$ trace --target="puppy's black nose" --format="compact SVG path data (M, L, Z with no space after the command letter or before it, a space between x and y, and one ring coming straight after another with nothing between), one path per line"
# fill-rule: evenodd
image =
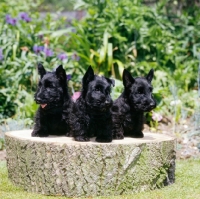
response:
M41 100L41 98L37 97L35 99L36 102L40 102Z
M106 105L109 105L110 103L107 99L105 102Z
M149 108L153 108L152 109L156 107L156 103L152 102L152 104L151 102L149 106L151 107Z

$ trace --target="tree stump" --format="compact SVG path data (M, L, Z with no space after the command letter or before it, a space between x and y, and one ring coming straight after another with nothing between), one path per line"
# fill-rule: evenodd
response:
M143 138L139 139L129 138L122 140L115 140L111 143L96 143L93 138L90 142L76 142L70 137L60 137L52 136L44 138L31 137L31 130L23 130L21 131L7 132L5 136L6 142L7 161L8 173L9 178L14 184L23 188L27 191L32 192L41 193L47 195L63 195L68 197L91 196L104 196L126 194L130 194L138 192L150 190L174 183L175 177L175 152L176 142L174 138L161 134L149 133L145 133Z

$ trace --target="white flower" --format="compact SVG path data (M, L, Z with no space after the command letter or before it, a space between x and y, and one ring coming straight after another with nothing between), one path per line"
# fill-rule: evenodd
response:
M153 112L152 117L152 118L154 121L158 121L158 122L162 120L163 117L161 117L163 116L158 113Z
M170 102L171 107L172 106L179 105L182 103L181 100L177 99L179 100L174 100Z

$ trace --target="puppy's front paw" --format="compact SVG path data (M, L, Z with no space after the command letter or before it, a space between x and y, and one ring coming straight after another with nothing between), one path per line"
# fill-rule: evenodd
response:
M39 134L35 131L34 130L31 134L32 137L39 137Z
M112 137L107 137L109 138L103 137L96 137L95 141L96 139L96 142L107 143L112 142Z
M77 136L73 138L76 140L74 141L85 142L90 141L90 139L88 137L84 136Z
M145 135L141 132L137 132L139 133L136 133L131 137L136 138L143 138L144 136Z
M120 133L121 134L115 134L113 135L113 139L120 140L120 139L124 139L124 135Z
M32 137L48 137L49 135L48 134L43 132L44 133L42 133L38 131L33 130L33 132L31 134Z
M68 137L72 137L72 134L69 132L68 132L64 134L66 135L64 136Z

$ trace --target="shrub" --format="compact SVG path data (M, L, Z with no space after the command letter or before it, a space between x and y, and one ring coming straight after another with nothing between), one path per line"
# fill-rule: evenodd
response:
M34 102L33 97L33 93L35 92L38 79L37 71L36 67L38 62L43 62L46 68L52 69L61 64L63 64L65 68L68 63L67 72L71 73L70 62L76 62L78 57L74 52L70 53L63 50L63 46L68 40L68 32L72 31L72 27L66 28L67 22L65 18L59 18L59 16L47 14L46 16L42 16L36 11L41 1L29 1L21 0L19 1L11 0L9 1L1 1L0 6L1 7L0 20L0 72L1 76L0 83L0 118L11 117L17 113L17 117L27 118L28 117L32 118L37 106ZM29 11L34 10L34 13Z
M128 0L121 0L117 1L111 0L100 1L96 0L83 0L83 4L81 4L79 8L87 10L87 17L80 21L74 21L73 24L77 32L71 34L69 50L76 49L81 59L76 69L85 70L91 64L98 73L108 76L111 76L117 79L121 79L122 73L124 67L131 71L134 76L138 76L145 75L151 68L155 68L154 89L154 94L161 105L156 109L164 114L171 115L174 111L174 107L168 106L174 98L181 99L183 108L187 109L189 114L191 115L196 104L197 94L197 81L198 61L193 52L193 48L195 44L200 42L200 38L198 36L200 32L198 27L200 16L200 10L193 6L194 15L188 16L187 10L183 10L180 15L168 16L170 6L163 1L151 7L146 6L139 0L134 1ZM122 84L114 88L114 91L121 90ZM172 93L169 88L176 87L176 93ZM174 9L173 4L170 9Z
M192 7L194 14L188 15L191 11L184 10L179 14L172 16L168 16L169 12L169 3L167 6L164 0L151 7L143 4L141 0L121 0L117 1L113 0L83 0L81 5L77 5L77 8L86 10L87 14L85 18L80 21L74 20L70 25L66 18L60 17L57 14L41 16L37 11L40 4L40 0L33 1L29 0L9 0L11 1L2 0L0 4L1 10L0 17L0 72L1 76L0 83L0 118L19 116L23 118L32 117L37 107L33 100L33 93L35 92L38 79L36 67L37 62L42 62L47 68L52 69L60 64L63 64L68 74L72 75L72 80L69 84L72 90L79 90L81 85L81 79L88 66L92 65L96 73L102 74L116 79L116 87L114 87L112 94L114 98L118 97L123 87L121 80L123 69L126 68L135 76L145 75L151 68L155 68L155 77L153 82L154 88L154 94L159 104L157 111L165 115L170 115L174 114L175 108L169 105L171 101L181 100L182 104L180 108L186 111L191 115L194 109L197 105L197 78L198 60L193 51L195 44L200 43L200 39L198 36L200 32L199 28L200 10Z

